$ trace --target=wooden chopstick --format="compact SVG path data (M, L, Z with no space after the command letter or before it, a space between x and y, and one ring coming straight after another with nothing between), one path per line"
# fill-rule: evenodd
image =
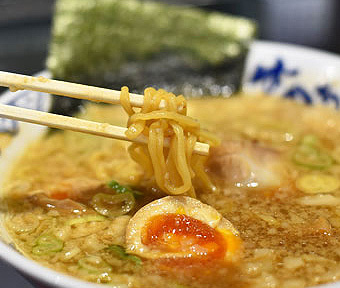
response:
M50 93L56 95L88 100L97 102L101 102L113 104L120 104L120 91L68 82L49 79L41 76L37 77L29 76L7 72L0 71L0 86L8 87L11 91L24 90L29 90ZM0 117L48 126L50 127L80 132L128 141L132 141L142 143L147 143L147 137L139 137L133 140L128 139L125 134L127 128L70 117L59 115L7 105L0 104ZM143 95L130 93L130 102L133 107L142 107L144 99ZM208 155L209 151L209 145L204 143L197 142L194 148L194 152L201 155ZM160 108L165 107L165 103L163 99L160 103ZM168 139L164 145L169 145Z
M141 136L133 140L126 137L125 133L127 128L116 126L105 123L101 123L65 116L18 107L0 104L0 117L37 124L43 125L55 128L80 132L111 138L142 143L147 143L147 137ZM209 155L209 145L205 143L197 142L194 148L194 152L200 155ZM169 140L166 138L165 146L169 146Z
M99 102L114 104L120 104L120 91L97 87L62 81L49 79L41 76L39 77L28 76L9 72L0 71L0 86L8 87L13 92L17 90L29 90L49 93L57 95ZM130 102L133 107L142 107L144 99L144 96L138 94L130 93ZM164 108L166 103L162 100L160 104L160 108Z

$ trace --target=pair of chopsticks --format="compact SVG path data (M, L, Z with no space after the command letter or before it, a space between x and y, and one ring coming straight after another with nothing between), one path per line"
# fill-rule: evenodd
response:
M47 126L60 129L86 133L105 137L141 143L147 143L147 137L141 136L133 140L128 139L125 134L127 128L112 125L105 123L101 123L65 116L7 105L0 104L0 117ZM101 102L113 104L120 104L120 91L67 82L48 79L44 77L35 77L0 71L0 86L8 87L13 92L17 90L29 90L50 93L56 95L88 100L96 102ZM130 102L133 107L142 107L144 99L143 95L130 93ZM194 148L194 152L201 155L209 155L209 145L205 143L197 142ZM164 107L164 100L160 104L160 108ZM169 141L165 141L165 145L169 145Z

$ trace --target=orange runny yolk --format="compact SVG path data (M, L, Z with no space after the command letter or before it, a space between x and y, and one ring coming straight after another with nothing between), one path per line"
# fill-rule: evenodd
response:
M199 220L183 214L170 214L162 214L151 217L144 228L142 234L142 243L151 248L156 249L165 253L183 253L187 257L198 257L208 259L223 259L227 250L227 243L225 238L220 232Z

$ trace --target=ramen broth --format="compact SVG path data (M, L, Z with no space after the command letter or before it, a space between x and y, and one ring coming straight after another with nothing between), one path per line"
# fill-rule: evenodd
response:
M66 131L49 133L28 148L16 165L6 184L6 200L8 204L5 225L17 249L26 256L52 269L92 282L127 285L126 287L198 287L264 287L297 288L337 281L340 277L340 137L340 119L336 112L324 107L312 107L273 97L240 95L229 99L211 99L189 100L189 115L200 120L203 127L218 134L223 143L212 150L205 169L218 189L212 192L197 183L195 187L198 200L213 207L202 206L202 220L211 217L209 213L215 209L234 226L227 226L241 238L221 244L225 236L190 215L180 212L155 215L155 211L144 206L157 199L166 199L162 207L172 207L174 198L163 198L164 194L143 177L143 171L128 155L126 142ZM95 104L90 104L79 117L122 126L127 122L121 107ZM143 212L134 225L134 229L142 229L142 252L134 253L128 250L127 237L134 214ZM202 256L182 258L163 258L162 253L179 253L191 248L192 243L209 250ZM150 231L157 231L158 238L149 237ZM152 252L153 246L159 249L156 258ZM231 253L226 259L220 256L225 252ZM169 229L177 224L177 231ZM200 243L195 237L203 237Z

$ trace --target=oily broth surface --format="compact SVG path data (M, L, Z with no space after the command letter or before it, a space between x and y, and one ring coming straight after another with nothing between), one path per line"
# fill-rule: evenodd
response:
M191 287L226 287L227 283L232 287L285 287L290 288L310 286L335 281L340 278L340 210L334 202L321 205L303 205L299 200L307 195L295 189L295 178L304 173L309 173L309 169L297 166L291 162L291 155L303 134L315 134L335 160L340 157L336 144L340 141L339 118L335 112L322 107L309 107L280 99L261 96L253 97L244 96L228 99L193 100L189 102L189 115L200 120L205 127L221 135L224 140L247 140L279 151L288 169L289 181L280 189L245 189L226 184L218 178L214 179L221 188L213 196L201 188L198 192L198 199L216 208L226 219L230 220L241 235L244 245L243 257L235 267L222 267L218 270L211 267L199 267L206 272L204 277L193 270L180 273L176 270L162 271L150 260L145 261L142 267L115 257L105 249L109 244L125 245L125 231L127 223L134 212L111 220L78 224L74 227L64 224L75 216L62 214L54 210L47 211L30 203L26 197L41 191L60 191L74 189L85 189L97 181L106 182L114 179L124 184L141 185L142 171L129 157L126 151L127 143L73 132L60 132L49 134L30 147L17 164L7 183L8 212L6 226L18 249L31 258L49 267L90 281L106 283L125 283L133 287L157 286L162 287L172 287L179 283ZM90 105L80 117L124 126L126 118L120 107L97 105ZM64 242L63 250L49 255L38 256L30 253L38 236L50 230ZM113 268L99 277L78 268L78 260L89 255L101 257ZM340 178L340 165L335 162L326 173ZM332 200L340 198L340 190L330 192ZM151 197L143 200L140 206L155 198ZM210 276L212 270L217 272Z

